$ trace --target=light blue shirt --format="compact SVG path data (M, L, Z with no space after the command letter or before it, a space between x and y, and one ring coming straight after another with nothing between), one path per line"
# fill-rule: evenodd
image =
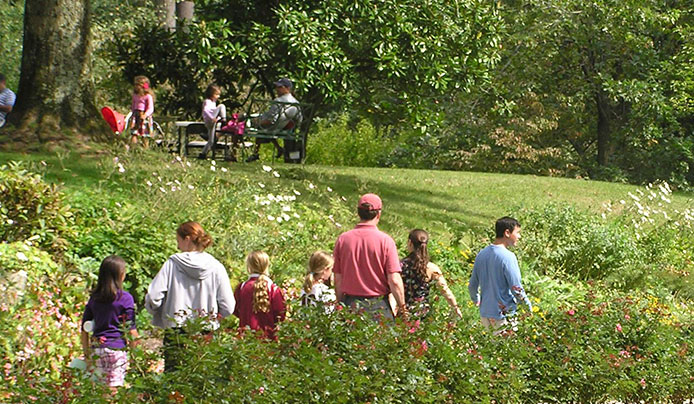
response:
M490 318L501 319L516 312L518 301L524 301L528 308L533 308L522 287L520 270L515 254L503 246L491 244L480 251L476 257L468 288L471 300L475 303L479 302L480 316Z

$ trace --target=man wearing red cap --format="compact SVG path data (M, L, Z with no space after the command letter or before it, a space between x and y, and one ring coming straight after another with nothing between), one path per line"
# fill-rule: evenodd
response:
M393 312L388 299L388 294L392 293L398 306L398 312L405 314L404 290L398 254L395 243L391 237L377 228L381 216L382 202L377 194L365 194L359 200L357 210L361 220L353 229L342 234L337 239L334 250L334 267L336 295L338 300L353 308L362 308L376 316L380 314L387 319L393 319Z

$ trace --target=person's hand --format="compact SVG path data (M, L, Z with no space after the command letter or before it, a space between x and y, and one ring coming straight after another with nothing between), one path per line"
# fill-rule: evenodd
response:
M402 306L398 306L397 313L397 317L401 318L405 321L408 321L410 316L409 310L407 309L406 305L400 305Z
M457 319L461 319L462 317L462 313L458 305L454 309L454 311L457 317Z

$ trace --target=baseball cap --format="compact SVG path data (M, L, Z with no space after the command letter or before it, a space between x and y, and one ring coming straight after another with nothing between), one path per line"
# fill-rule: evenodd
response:
M362 207L366 208L365 204L371 205L369 210L374 211L382 209L382 202L379 196L373 193L363 194L359 200L358 204L358 208L362 208Z
M293 88L293 84L291 80L285 77L286 78L282 78L275 82L274 83L275 86L283 86L291 89Z

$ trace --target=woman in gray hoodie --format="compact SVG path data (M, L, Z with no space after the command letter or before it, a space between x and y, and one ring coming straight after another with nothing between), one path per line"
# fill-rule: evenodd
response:
M209 324L210 330L220 327L217 319L227 317L233 313L235 306L235 300L226 269L218 260L204 251L212 242L212 238L207 234L199 223L191 221L181 224L177 230L178 249L182 252L173 255L166 261L149 286L145 301L145 308L153 315L153 325L166 329L175 328L176 333L165 333L164 346L165 361L167 370L175 366L167 352L167 345L171 345L173 337L182 331L181 327L191 318L204 317Z

